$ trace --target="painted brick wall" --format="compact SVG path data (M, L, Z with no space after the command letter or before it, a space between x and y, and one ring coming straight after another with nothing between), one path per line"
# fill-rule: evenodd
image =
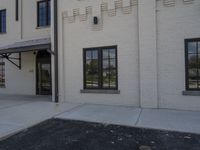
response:
M130 11L128 7L124 10L122 8L116 9L114 3L108 3L108 7L109 11L101 11L101 1L67 1L63 0L59 2L59 14L62 14L63 18L60 18L59 23L59 31L60 37L59 41L63 41L64 42L59 44L59 53L63 53L63 56L60 55L60 67L63 63L64 87L64 98L66 101L75 102L89 103L104 104L121 105L132 106L139 106L139 83L138 56L138 35L137 6L131 6ZM83 87L83 48L95 47L108 46L113 45L118 45L118 82L119 86L120 94L81 94L80 91ZM69 17L77 14L77 10L72 11L72 8L79 8L79 12L84 13L87 6L92 6L92 12L87 15L87 19L80 20L80 15L74 17ZM101 21L100 25L92 25L92 16L98 16ZM120 3L118 7L121 7ZM60 46L63 44L63 47ZM70 10L67 12L65 11Z
M184 43L184 39L200 37L200 0L189 1L194 3L185 3L181 0L175 0L175 4L167 7L163 5L162 1L157 1L157 35L158 41L157 39L158 51L158 72L159 76L158 80L159 86L158 90L159 96L159 104L160 108L170 108L192 110L200 110L200 96L183 96L181 92L185 90L185 58Z

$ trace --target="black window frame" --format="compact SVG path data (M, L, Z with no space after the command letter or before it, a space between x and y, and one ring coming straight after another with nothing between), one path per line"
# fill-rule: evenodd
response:
M0 71L4 79L4 82L0 82L0 88L5 87L5 62L2 61L0 62ZM4 66L3 68L2 66ZM1 67L2 67L2 68Z
M51 0L40 0L42 1L38 1L37 4L37 27L47 27L51 26ZM42 3L46 3L46 15L45 20L46 18L46 24L44 25L40 25L40 18L39 14L40 16L39 10L40 12L39 5ZM50 3L50 15L49 12L48 9L49 11L49 7L48 3Z
M1 33L6 33L7 29L7 13L6 9L4 9L0 10L0 34ZM2 24L4 23L1 22L2 20L1 15L2 17L2 12L5 12L5 30L1 30L2 28Z
M83 88L87 90L118 90L118 52L117 45L115 45L113 46L96 47L88 48L83 48ZM115 61L116 69L115 67L116 75L116 87L114 88L111 87L107 88L103 87L103 55L102 57L103 53L103 49L115 49ZM87 51L91 51L92 50L97 50L98 52L98 63L99 71L98 69L99 73L98 86L97 88L91 87L91 88L86 86L86 53Z
M197 88L190 88L189 85L189 65L188 56L194 53L190 53L189 55L188 48L188 43L192 42L196 42L197 46L196 44L196 54L195 54L197 58L196 62L197 64L197 78L198 78L199 75L200 77L200 71L199 72L198 68L200 69L200 67L198 63L198 58L200 55L200 53L198 51L198 42L200 42L200 38L194 38L190 39L185 39L185 81L186 91L200 91L200 88L198 87L200 84L200 79L197 79L198 81L197 82Z

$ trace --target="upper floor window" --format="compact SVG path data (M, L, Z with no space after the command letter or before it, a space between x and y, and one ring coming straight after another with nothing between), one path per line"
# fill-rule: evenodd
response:
M0 59L0 87L5 87L5 64L1 58Z
M0 10L0 33L5 33L6 31L6 10Z
M186 58L186 90L200 90L200 38L198 39L191 39L185 40L185 44Z
M114 89L114 90L118 88L118 85L117 80L118 82L117 75L117 47L115 46L109 46L111 47L106 47L94 48L84 49L84 89Z
M39 27L50 26L51 22L51 4L50 0L42 0L44 1L39 1L37 4L37 11L38 15L36 16L38 16L37 21L38 21L37 26Z

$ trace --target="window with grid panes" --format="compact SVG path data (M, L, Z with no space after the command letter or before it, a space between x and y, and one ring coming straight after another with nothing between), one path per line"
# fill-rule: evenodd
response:
M191 39L185 40L185 44L186 66L186 90L200 90L200 38L198 39Z
M83 57L84 61L84 89L118 89L117 64L117 46L108 46L110 47L106 47L90 48L84 49L84 53Z

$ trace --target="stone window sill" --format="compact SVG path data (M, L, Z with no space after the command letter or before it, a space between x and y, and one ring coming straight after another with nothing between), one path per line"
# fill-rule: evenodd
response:
M0 32L0 35L4 35L8 33L6 32Z
M36 29L43 29L50 28L52 26L48 25L46 26L37 26Z
M87 89L80 90L80 93L85 93L98 94L120 94L120 91L118 90L98 90L88 89Z
M200 91L183 91L182 94L186 96L200 96Z

